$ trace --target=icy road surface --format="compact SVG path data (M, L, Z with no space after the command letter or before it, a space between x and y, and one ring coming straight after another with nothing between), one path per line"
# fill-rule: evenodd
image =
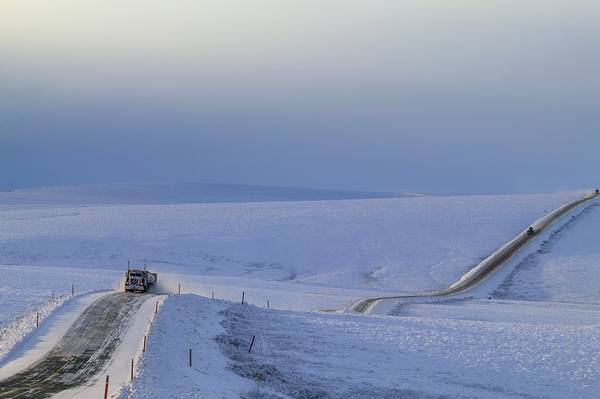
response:
M121 293L117 293L103 296L86 309L55 347L45 356L29 368L0 382L0 398L47 398L56 393L80 386L85 383L102 370L111 357L128 328L131 316L152 295L141 295Z

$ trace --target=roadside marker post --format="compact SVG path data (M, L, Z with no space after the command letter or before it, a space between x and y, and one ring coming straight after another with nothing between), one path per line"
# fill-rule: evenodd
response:
M146 350L146 343L147 339L146 335L144 335L143 344L143 352L147 351Z
M36 312L36 327L39 327L39 312Z
M157 315L158 311L158 300L156 303L155 311L155 315Z
M267 309L270 309L270 302L271 301L267 300Z
M245 293L243 290L242 295L242 299L241 304L244 304L245 302Z
M178 294L181 294L181 284L178 284Z
M74 286L72 283L71 291L71 295L74 296Z
M211 298L214 299L214 291L212 291L212 293Z
M51 296L52 301L54 301L54 291L52 291Z
M189 349L189 367L192 367L192 349Z
M104 399L108 399L109 381L109 375L106 376L105 386L104 395Z
M255 336L253 335L250 346L248 352L249 353L251 353L251 351L253 347L255 340Z
M134 376L134 359L132 359L131 362L131 368L130 375L130 379L133 380Z

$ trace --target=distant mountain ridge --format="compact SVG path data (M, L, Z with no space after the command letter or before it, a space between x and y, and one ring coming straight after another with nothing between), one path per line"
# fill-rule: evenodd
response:
M139 183L119 183L115 184L96 184L73 186L60 186L19 189L8 192L0 192L0 204L167 204L241 202L302 201L390 198L413 197L420 196L419 194L403 193L310 189L302 188L229 184L197 183L153 184Z

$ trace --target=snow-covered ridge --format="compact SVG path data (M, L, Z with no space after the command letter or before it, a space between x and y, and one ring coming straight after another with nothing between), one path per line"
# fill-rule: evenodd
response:
M495 263L503 260L528 240L527 232L525 229L516 237L504 245L488 257L477 266L464 275L455 283L450 286L448 290L451 291L460 287L467 286L468 282L489 271L490 268L493 268ZM579 205L599 196L595 193L591 193L578 200L567 203L540 219L534 222L531 226L537 232L541 231L558 219L560 217Z
M8 192L0 192L0 204L105 204L172 204L195 203L246 202L296 201L385 198L411 197L420 195L408 193L384 193L360 191L330 190L284 187L278 187L226 184L192 183L160 184L143 184L121 183L119 184L100 184L73 186L40 187L27 189L18 189Z

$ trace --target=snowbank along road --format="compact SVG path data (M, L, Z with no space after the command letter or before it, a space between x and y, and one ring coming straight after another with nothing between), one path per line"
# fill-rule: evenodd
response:
M27 369L11 377L0 382L0 398L4 399L15 398L46 398L62 391L83 385L104 368L108 361L119 344L122 337L128 329L132 314L152 295L145 295L121 293L115 293L104 296L97 300L84 311L54 348L49 351L44 357Z
M533 237L524 230L519 235L509 242L504 245L464 275L456 282L444 290L429 293L371 298L365 298L352 305L351 309L356 312L365 313L375 304L381 301L408 298L413 298L451 295L462 292L476 285L483 280L499 267L506 261L516 252L530 241ZM594 192L580 199L565 204L532 225L537 234L557 220L578 206L588 201L599 197L598 193Z

